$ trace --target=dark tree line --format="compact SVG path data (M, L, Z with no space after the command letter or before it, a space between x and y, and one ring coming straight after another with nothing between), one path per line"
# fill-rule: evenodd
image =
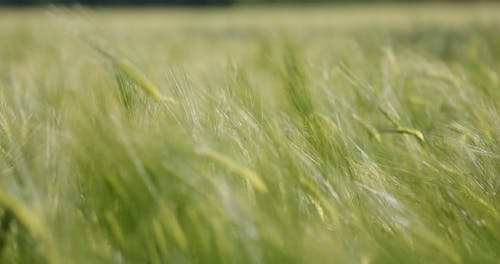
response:
M191 5L195 6L216 5L226 5L231 4L235 1L231 0L0 0L0 6L17 6L40 5L54 4L59 5L72 5L76 4L92 6L103 6L110 5L108 6L122 5L126 6L128 5L132 6L147 5Z
M108 5L112 6L119 5L129 6L150 5L187 5L198 6L221 5L228 5L234 3L235 0L0 0L0 6L4 5L9 6L18 6L41 5L53 4L66 5L72 5L76 4L92 6L104 6Z
M478 2L483 0L0 0L0 6L5 5L15 6L32 5L42 5L53 4L70 5L77 4L93 6L108 5L128 5L132 6L147 5L186 5L199 6L222 5L228 5L238 3L257 3L262 4L271 3L298 3L329 2L339 2L344 3L351 2ZM493 2L497 0L489 0Z

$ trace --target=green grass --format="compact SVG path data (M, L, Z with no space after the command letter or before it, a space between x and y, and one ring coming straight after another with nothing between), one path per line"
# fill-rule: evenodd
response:
M0 10L0 263L500 263L500 5L487 5L367 6L338 6L251 8L200 10Z

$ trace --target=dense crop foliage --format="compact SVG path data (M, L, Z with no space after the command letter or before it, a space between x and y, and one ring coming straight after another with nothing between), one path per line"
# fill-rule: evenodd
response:
M251 9L196 11L50 11L0 11L0 263L363 263L497 263L500 258L500 29L499 6L428 7L399 8L387 6L367 8Z

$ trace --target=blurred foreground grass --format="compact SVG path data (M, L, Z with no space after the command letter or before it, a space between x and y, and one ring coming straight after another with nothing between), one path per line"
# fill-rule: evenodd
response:
M354 6L291 8L284 7L199 10L0 10L0 263L418 263L499 263L500 249L500 6L491 5Z

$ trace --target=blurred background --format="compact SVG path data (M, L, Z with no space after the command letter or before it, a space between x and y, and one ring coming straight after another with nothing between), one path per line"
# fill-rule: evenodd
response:
M108 5L136 6L145 5L175 5L198 6L229 5L234 4L276 4L299 3L367 3L390 2L397 3L420 2L500 2L497 0L420 0L0 0L0 5L9 6L20 6L56 4L68 5L77 4L93 6Z

